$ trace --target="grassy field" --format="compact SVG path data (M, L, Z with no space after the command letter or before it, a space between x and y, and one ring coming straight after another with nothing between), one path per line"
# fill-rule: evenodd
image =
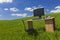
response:
M36 33L32 34L28 34L24 29L26 28L26 30L28 26L27 25L27 21L25 21L34 17L22 18L22 19L10 20L0 20L0 40L60 40L60 13L55 13L51 14L44 15L46 16L51 15L49 16L55 17L55 22L56 26L55 24L56 28L55 32L47 32L44 30L45 26L45 24L44 20L37 21L33 21L33 24L35 30L36 28ZM25 24L26 27L25 28L22 22L22 20L24 20Z

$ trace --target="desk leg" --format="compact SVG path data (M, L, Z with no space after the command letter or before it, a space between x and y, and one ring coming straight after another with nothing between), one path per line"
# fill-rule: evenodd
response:
M33 29L33 22L32 21L28 21L28 29Z

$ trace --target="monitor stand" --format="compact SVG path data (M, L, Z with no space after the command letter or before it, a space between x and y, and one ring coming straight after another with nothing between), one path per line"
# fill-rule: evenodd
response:
M39 15L39 19L42 19L41 15L40 17Z

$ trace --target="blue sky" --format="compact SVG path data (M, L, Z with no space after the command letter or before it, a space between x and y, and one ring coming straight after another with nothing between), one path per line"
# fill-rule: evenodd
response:
M33 16L33 10L39 8L44 7L45 13L46 13L59 12L60 10L60 0L0 0L0 20L1 20L14 19L26 17Z

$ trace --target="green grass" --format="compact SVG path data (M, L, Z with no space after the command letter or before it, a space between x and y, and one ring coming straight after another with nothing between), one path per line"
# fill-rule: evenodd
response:
M47 32L44 30L45 26L44 20L38 21L33 21L33 26L35 30L36 28L37 32L36 34L38 35L33 35L35 34L31 35L29 34L23 29L26 28L26 30L28 26L27 25L27 21L26 20L33 18L35 17L22 18L22 19L10 20L0 20L0 40L60 40L60 13L55 13L51 14L48 14L44 16L48 16L48 15L56 18L55 19L56 28L55 32ZM22 20L24 20L25 24L26 27L25 28L22 22Z

